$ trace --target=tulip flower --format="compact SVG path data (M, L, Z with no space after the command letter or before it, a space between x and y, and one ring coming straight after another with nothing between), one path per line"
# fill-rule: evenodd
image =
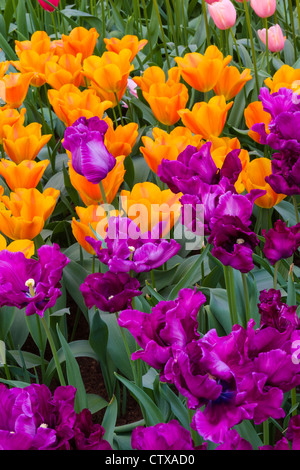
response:
M114 129L113 121L109 118L105 116L104 120L108 125L108 127L104 137L104 143L108 150L115 158L122 155L126 157L131 153L132 149L136 142L138 135L138 124L133 122L123 125L119 125Z
M268 127L270 123L271 119L271 114L264 110L261 101L256 101L251 103L245 108L244 113L245 121L248 128L249 129L248 134L254 141L260 143L261 137L259 133L252 130L253 126L258 123L264 123L265 131L266 133L270 133Z
M73 170L71 158L68 163L71 183L78 192L84 204L88 206L93 204L104 203L101 191L100 190L99 184L90 183L84 176L82 176ZM108 204L110 204L114 199L120 186L124 180L125 171L124 162L125 156L116 157L116 164L112 170L107 175L102 181L103 187Z
M72 125L75 121L81 117L90 118L96 116L101 120L105 111L112 106L112 101L102 101L97 95L95 90L91 89L79 90L79 88L72 84L67 84L62 86L59 90L48 90L48 99L57 117L68 127Z
M82 53L82 60L83 60L92 55L94 51L96 44L99 35L95 28L91 28L88 30L85 28L80 26L72 29L69 35L62 34L61 38L63 47L64 53L68 54L72 54L76 57L78 53Z
M284 47L286 37L284 36L281 27L277 24L268 28L268 47L271 52L280 52ZM262 42L266 45L266 28L257 31L258 35Z
M250 69L244 69L241 74L236 66L228 66L223 69L220 75L218 80L214 88L215 95L221 95L225 96L226 101L230 100L234 97L240 92L247 82L251 80Z
M97 95L103 100L110 100L115 107L119 101L120 102L127 88L127 81L130 73L134 68L130 61L131 51L127 49L122 49L119 54L112 52L104 52L102 56L91 56L84 60L83 65L83 75L87 77L91 88L96 90Z
M259 17L263 18L267 18L273 15L276 9L276 0L250 0L250 4L252 8Z
M87 252L91 254L95 254L95 251L89 243L87 242L86 237L88 236L96 239L94 232L97 232L101 238L105 238L108 221L107 213L104 210L99 204L93 204L86 207L77 206L75 209L78 216L80 220L73 218L71 224L72 231L74 236L78 242ZM109 216L115 216L115 217L119 215L117 210L109 212Z
M0 82L0 97L6 104L6 108L19 108L22 104L26 97L31 80L34 75L34 72L29 72L27 73L11 73L4 75Z
M162 159L165 158L169 160L176 160L179 154L185 149L187 145L191 145L199 149L203 143L201 135L193 135L191 131L187 128L182 126L177 126L169 133L157 127L152 128L153 138L146 136L142 136L143 147L139 148L148 165L153 172L157 174L157 169L160 164Z
M182 78L193 88L202 92L208 92L215 86L224 67L231 61L232 57L228 56L224 59L222 52L215 46L213 45L208 47L203 55L197 52L187 53L183 58L175 57L175 61L179 68Z
M292 89L296 91L300 84L300 68L295 69L295 68L288 65L284 64L276 71L272 78L268 77L264 82L269 88L271 93L278 92L280 88L287 88Z
M47 143L52 138L52 134L41 135L42 124L33 122L25 126L18 121L11 126L7 125L3 126L3 146L5 151L11 160L17 164L24 160L34 160L40 151Z
M127 49L131 50L130 62L132 62L135 57L140 50L149 42L145 39L139 40L137 36L133 35L126 35L119 39L115 37L109 38L103 38L107 50L112 52L119 53L122 49Z
M17 122L19 122L19 124L23 124L25 119L26 108L21 108L20 113L17 109L9 108L0 108L0 142L2 145L3 141L3 130L5 125L11 126L15 124Z
M104 143L104 136L107 130L108 125L97 117L93 117L89 119L81 117L71 126L65 130L63 145L66 150L69 150L72 156L72 164L73 168L79 175L83 176L92 183L98 183L103 180L116 164L116 160L108 151Z
M208 103L202 102L195 103L192 110L187 109L183 109L178 112L184 125L188 128L195 134L201 135L205 140L209 140L212 135L218 137L222 133L227 117L227 113L232 106L233 102L226 103L225 96L215 96L210 99Z
M6 183L13 192L18 188L25 188L27 189L36 187L43 175L45 170L49 163L49 160L41 160L40 162L36 162L28 160L24 160L17 164L10 160L2 159L0 162L0 175L5 179Z
M40 0L38 0L38 1L44 10L51 12L55 10L55 7L59 7L58 6L60 0L49 0L49 2L49 3L45 2L46 1ZM50 3L54 6L52 6L49 4Z
M59 191L53 188L46 188L43 193L39 192L36 188L24 189L19 187L15 192L11 192L9 197L5 195L1 196L0 221L1 232L6 236L12 240L27 239L31 240L40 233L44 226L45 222L52 213L55 207L57 199L60 193Z
M174 225L174 223L179 219L181 205L179 201L181 194L174 194L170 189L162 190L155 184L150 182L142 182L134 185L131 191L122 190L120 195L121 199L121 206L127 216L137 224L142 233L149 231L157 224L160 222L166 222L166 228L165 226L162 236L166 235Z
M170 86L180 82L180 69L177 67L173 67L169 69L167 73L167 78L164 71L161 67L157 66L151 66L146 68L142 75L143 76L136 76L132 79L141 89L144 95L144 92L149 93L150 87L154 84L166 84Z
M276 193L266 181L265 178L269 176L272 172L271 165L271 160L263 157L258 157L260 158L256 158L249 163L243 175L243 181L246 189L249 193L253 189L261 189L266 191L266 194L262 196L255 200L255 204L260 207L267 208L271 208L282 200L287 196L285 195Z
M46 82L53 88L59 90L63 85L68 84L74 84L74 86L78 87L84 83L82 72L82 67L81 60L82 56L79 52L76 57L71 54L63 54L59 59L54 61L50 59L45 65L45 72Z
M20 58L21 53L26 50L32 50L40 54L45 54L50 52L51 46L51 39L45 31L35 31L31 36L30 40L26 40L22 41L15 40L15 51L18 57Z
M230 0L219 0L219 1L208 4L208 10L216 26L221 30L225 30L233 27L236 21L236 10L233 4Z
M31 49L22 51L19 55L19 61L11 61L12 65L23 74L32 73L30 84L33 86L39 87L46 83L45 69L47 62L51 61L54 62L58 60L58 57L53 55L53 53L49 51L43 54L41 54Z
M263 251L266 257L270 262L273 265L278 261L282 259L286 259L292 256L300 246L300 223L290 227L287 227L285 223L279 219L274 223L274 227L267 231L262 229L262 233L265 238L265 245Z
M11 252L23 252L26 258L31 258L34 254L35 250L34 243L32 240L17 240L12 242L7 245L6 239L0 234L0 251L5 250L7 250Z

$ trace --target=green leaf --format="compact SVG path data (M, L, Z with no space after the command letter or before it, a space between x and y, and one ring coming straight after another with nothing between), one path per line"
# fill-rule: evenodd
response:
M106 409L105 414L102 421L102 425L105 430L105 435L104 433L103 439L109 442L112 447L113 447L113 442L114 432L116 424L118 409L118 403L115 396L113 396L112 400L111 400Z
M96 394L87 393L87 400L88 408L92 414L96 413L104 408L108 406L108 402L103 398L100 396Z
M175 417L179 420L183 427L190 431L190 422L186 405L182 402L178 396L172 391L168 385L164 383L160 383L159 388L160 392L169 404Z
M74 386L77 390L75 398L75 409L78 413L83 409L88 407L87 398L85 387L82 379L80 369L78 363L75 358L66 340L61 332L57 326L57 332L65 355L66 363L66 367L68 380L68 384Z

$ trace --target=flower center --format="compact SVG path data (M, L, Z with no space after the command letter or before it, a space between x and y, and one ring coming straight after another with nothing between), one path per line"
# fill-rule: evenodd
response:
M32 297L36 296L35 295L35 293L34 289L35 283L34 279L31 278L29 279L25 282L26 287L30 288L29 289L29 292Z
M245 242L246 241L242 238L238 238L236 241L237 244L244 244Z
M133 246L128 246L129 249L131 253L129 257L130 262L133 258L133 254L135 251L135 247Z

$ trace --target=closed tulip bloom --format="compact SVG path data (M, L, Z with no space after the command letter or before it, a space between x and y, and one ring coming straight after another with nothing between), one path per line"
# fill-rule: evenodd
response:
M1 145L3 142L3 130L5 125L13 126L16 122L19 122L19 124L23 124L25 119L26 108L21 108L20 113L17 109L9 108L0 108L0 141Z
M109 100L116 106L117 102L121 100L127 88L127 83L130 72L135 68L130 61L131 51L127 49L122 49L119 54L112 52L104 52L101 57L95 56L91 56L83 61L83 73L87 78L90 84L89 86L96 91L101 100Z
M276 24L277 25L271 26L268 30L268 47L271 52L280 52L284 48L286 37L284 36L281 28L280 25ZM262 42L266 45L266 30L265 28L257 31L258 35Z
M263 105L262 105L261 101L256 101L251 103L245 108L244 113L245 121L248 128L249 129L248 134L252 139L258 143L260 143L261 137L259 133L252 130L252 125L259 123L264 123L266 133L270 133L269 132L268 126L271 120L271 115L263 109Z
M81 59L82 55L79 53L76 57L71 54L65 54L60 57L58 61L54 60L55 61L50 60L46 63L45 68L45 75L47 83L54 89L60 89L63 85L68 84L73 84L77 87L84 84L82 73L82 68Z
M142 75L143 76L136 76L132 79L141 89L143 93L145 92L149 93L151 85L156 84L162 84L167 83L168 85L172 85L180 82L180 69L177 67L173 67L168 70L167 77L164 71L161 67L157 66L151 66L146 68Z
M36 188L24 189L19 187L15 192L11 192L9 197L4 194L1 198L2 205L0 211L0 221L1 231L4 235L13 240L26 239L31 240L39 234L43 228L46 220L50 217L55 207L60 192L53 188L46 188L43 193L39 192Z
M59 7L58 6L60 0L50 0L49 3L50 3L54 6L49 5L49 4L42 0L38 0L38 1L44 10L51 12L55 10L55 7Z
M90 182L83 176L82 176L73 170L71 158L68 163L71 183L78 192L84 204L87 206L94 204L102 204L104 203L99 185ZM110 204L114 199L120 186L124 180L125 171L124 162L125 156L116 157L116 164L112 170L107 175L102 181L102 183L108 204Z
M240 73L237 67L233 66L228 66L223 69L214 89L214 91L217 95L221 95L225 96L226 101L229 101L239 93L248 81L249 81L253 78L250 73L250 69L245 69Z
M11 73L4 75L0 82L0 97L6 104L6 108L19 108L22 104L26 97L31 80L34 75L34 72L29 72L27 73Z
M175 57L175 61L178 65L182 78L193 88L201 92L208 92L215 86L224 67L231 61L232 57L228 55L225 59L220 51L216 46L212 45L206 49L204 56L197 52L187 53L183 58Z
M230 0L221 0L219 1L208 4L208 10L216 26L221 30L225 30L233 27L236 21L236 10L233 4Z
M47 143L52 138L52 134L41 135L42 124L34 122L31 123L27 126L25 126L18 121L12 126L6 125L3 129L3 146L5 151L11 160L17 164L24 160L34 160L40 151Z
M277 194L264 179L272 173L271 164L271 160L263 157L258 157L260 158L256 158L249 163L243 175L243 179L246 190L249 192L253 189L261 189L266 191L266 194L256 199L254 202L257 206L269 209L284 199L287 196L283 194Z
M108 128L105 134L104 142L108 150L115 158L119 156L127 156L131 153L132 149L136 142L138 135L138 124L133 122L123 125L118 125L115 129L113 122L110 118L106 117L104 119L107 124L108 124Z
M147 181L147 182L138 183L134 185L131 191L122 190L120 195L121 199L122 208L125 212L128 218L136 222L142 233L149 231L158 223L163 221L167 224L163 232L163 236L167 234L179 218L181 205L179 201L181 194L174 194L170 189L162 190L155 184Z
M102 101L97 95L95 90L89 89L81 90L73 84L67 84L62 86L59 90L53 90L55 89L48 90L48 99L56 115L67 127L72 125L75 121L81 117L89 118L96 116L101 120L105 111L112 106L112 101Z
M273 15L276 9L276 0L251 0L250 3L251 6L257 15L262 18L267 18Z
M292 256L300 246L300 223L289 227L282 220L278 219L274 224L274 227L267 231L262 229L262 233L265 238L265 244L263 250L266 257L270 262L273 265L278 261L282 259L286 259Z
M10 160L2 159L0 162L0 175L5 179L6 183L13 192L18 188L35 188L41 179L43 175L45 170L49 163L49 160L43 160L38 162L27 160L22 161L18 164L17 164Z
M39 87L46 83L45 67L48 61L54 62L58 60L58 56L54 56L52 52L47 52L43 54L40 54L34 50L30 49L29 50L25 50L20 53L18 61L11 61L12 65L23 74L32 73L30 84L33 86Z
M192 110L187 109L183 109L178 112L184 125L188 128L195 134L201 135L205 140L209 140L212 135L218 137L222 133L227 117L227 113L232 106L233 102L226 103L225 97L223 96L215 96L210 99L208 103L204 102L195 103Z
M188 128L181 126L177 126L169 133L157 127L152 128L153 138L146 136L142 137L143 146L139 148L148 165L153 172L157 174L157 169L160 164L162 159L165 158L169 160L176 160L179 154L185 149L187 145L191 145L199 149L203 143L201 135L194 135Z
M100 237L105 238L108 221L107 214L102 208L99 204L93 204L86 207L77 206L75 209L78 216L80 220L73 218L71 224L72 231L74 236L78 242L87 252L91 254L95 254L95 250L93 248L86 240L87 236L94 238L96 241L96 237L94 231L98 233ZM119 214L117 210L113 211L110 211L109 215L115 217Z
M124 49L130 49L131 53L130 61L134 61L133 60L137 54L148 42L146 39L139 40L137 36L133 35L125 35L120 39L115 37L109 38L103 38L107 50L113 52L118 53Z
M15 40L15 51L19 59L21 53L26 50L32 50L40 54L44 54L50 52L51 44L51 39L45 31L35 31L31 36L30 40L26 40L22 41Z
M185 108L186 105L189 98L187 87L181 83L176 83L171 85L159 83L151 85L148 93L144 91L143 95L149 104L154 115L158 121L165 125L170 126L175 124L180 119L179 110Z
M61 39L62 40L64 53L69 54L73 54L75 57L78 53L82 53L82 60L83 60L92 55L94 51L99 35L95 28L90 28L88 31L86 28L79 26L81 27L76 27L71 31L69 35L62 34Z
M7 243L6 239L0 234L0 251L5 250L7 250L13 252L23 252L26 258L30 258L34 255L35 251L34 242L31 240L17 240L12 242L8 244Z

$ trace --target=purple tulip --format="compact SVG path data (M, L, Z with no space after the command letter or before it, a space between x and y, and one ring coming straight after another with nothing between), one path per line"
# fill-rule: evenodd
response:
M265 238L265 245L263 251L265 255L272 265L281 259L285 259L291 257L296 251L300 245L300 223L290 227L287 227L285 223L279 219L274 223L274 227L267 232L263 229L262 233Z
M64 148L71 152L73 169L79 174L83 176L92 183L100 183L114 167L116 163L116 159L108 151L104 143L104 136L107 130L108 126L104 120L100 120L96 115L88 119L82 116L78 119L69 127L65 131L63 143Z
M104 273L97 273L91 274L86 277L85 282L80 287L83 296L88 309L95 305L98 308L103 311L112 313L127 308L131 308L131 302L133 297L141 295L143 293L139 290L140 286L139 281L126 273L120 273L116 274L112 272L108 271Z
M247 441L245 439L241 438L237 431L233 429L232 429L228 431L222 444L218 445L215 450L253 450L253 448L251 444Z
M274 450L285 451L290 450L290 447L288 442L286 438L284 436L283 438L276 442L276 443L274 446L270 445L259 446L259 450Z
M101 425L97 423L93 423L91 412L87 409L83 409L78 415L77 413L76 420L74 426L74 432L75 450L112 450L111 446L103 437L105 433L104 429Z
M165 239L160 238L162 224L160 223L150 232L142 234L139 228L130 218L119 217L110 217L104 243L91 237L85 237L94 249L100 261L108 266L110 271L116 273L134 271L138 273L152 270L162 265L177 253L181 247L179 243L173 239L169 241Z
M26 258L22 252L10 252L4 249L0 253L0 307L5 305L10 306L15 306L21 309L26 307L26 315L36 314L43 316L45 310L54 306L58 297L61 295L61 286L60 282L63 269L70 261L60 250L59 245L55 244L53 246L45 245L38 249L38 260Z
M300 416L299 414L290 418L288 428L286 432L286 438L290 441L292 442L292 450L300 450Z
M139 426L133 429L131 439L131 445L134 450L206 450L206 445L195 448L190 432L179 424L177 420L173 419L167 423L160 423L154 426L145 427L143 426Z

